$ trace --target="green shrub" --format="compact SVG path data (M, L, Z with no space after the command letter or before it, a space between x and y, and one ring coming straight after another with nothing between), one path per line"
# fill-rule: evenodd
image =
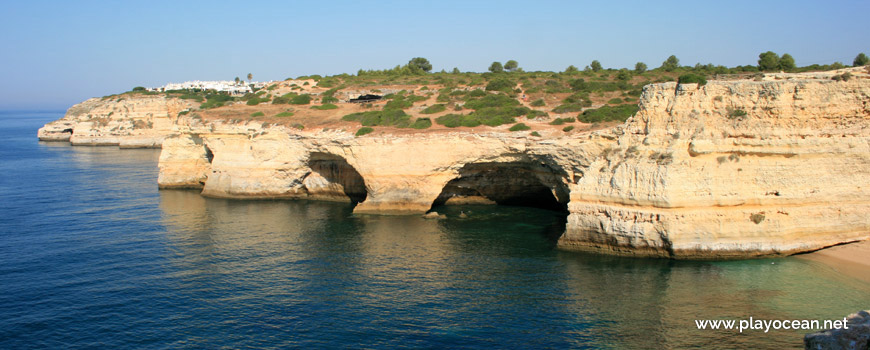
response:
M426 97L422 96L410 95L405 95L403 90L402 92L395 94L388 94L385 98L389 99L389 100L384 107L384 109L406 109L412 107L415 102L426 100Z
M613 105L617 105L622 103L624 101L620 98L613 98L608 101L607 104Z
M832 79L836 81L846 81L850 80L852 76L850 72L845 72L844 74L838 75L833 76Z
M571 126L567 126L562 129L563 132L570 132L570 131L574 130L575 127L572 124Z
M538 117L546 117L550 115L546 112L535 110L529 110L526 115L526 117L530 119Z
M513 131L511 132L517 131L521 131L530 130L531 128L523 123L517 123L509 128L509 131Z
M516 85L516 83L508 79L504 78L499 78L488 82L486 86L486 91L499 91L507 93L511 93Z
M517 100L507 96L488 94L484 93L485 96L481 98L471 98L465 103L465 107L474 110L471 114L465 115L449 114L436 119L436 123L450 127L456 127L460 126L473 127L481 125L496 126L504 124L515 123L515 117L530 114L532 110L521 105Z
M468 98L473 98L486 96L488 95L484 90L476 89L467 93L465 97Z
M286 112L282 112L275 115L275 117L290 117L294 115L294 113L289 111L284 111Z
M381 111L375 111L361 112L345 115L341 120L350 121L359 121L364 126L393 126L406 127L410 125L409 121L410 117L404 111L395 109L386 109Z
M696 83L700 86L704 86L707 82L704 76L699 75L691 73L690 73L679 76L678 80L678 84Z
M471 127L478 126L482 123L473 118L467 117L466 115L454 114L448 114L443 116L436 118L436 123L452 128L454 127L467 126Z
M425 129L431 127L432 123L431 119L429 118L417 118L414 122L410 127L414 129Z
M559 118L555 119L548 124L553 125L562 125L566 123L570 123L575 121L575 119L573 118Z
M432 114L442 112L446 110L446 106L443 104L437 104L430 106L423 110L421 113L426 114Z
M304 130L304 125L303 125L299 123L295 123L291 126L299 130Z
M329 103L318 106L316 105L311 107L311 109L320 110L328 110L337 109L339 108L337 105Z
M555 113L560 113L577 112L581 111L586 107L590 106L592 102L582 103L566 103L556 107L551 111Z
M207 100L206 102L200 105L200 109L205 109L214 108L222 106L227 102L235 99L227 94L217 93L212 93L210 94L206 94L205 97Z
M374 129L370 127L363 127L359 129L358 130L355 134L355 136L361 136L365 135L374 131Z
M290 99L290 103L296 105L302 105L309 104L311 101L311 96L307 94L302 94L300 95L294 96L294 97Z
M208 101L200 105L200 109L207 109L220 107L224 105L224 103L223 102L215 101Z
M327 77L319 80L317 86L320 87L327 88L331 88L337 86L340 82L340 80L334 77Z
M539 99L530 103L530 106L537 107L542 107L546 105L544 100L543 99Z
M141 86L136 86L138 87L134 87L131 91L137 92L141 92L146 91L146 88L145 88Z
M259 112L255 112L251 114L250 113L250 117L254 118L255 117L260 117L265 115L264 112L258 111Z
M287 98L282 96L277 97L273 98L272 103L273 104L287 104L291 101Z
M260 103L268 102L272 99L268 97L253 97L249 99L248 99L246 103L248 105L252 106L257 105Z
M331 103L335 103L339 102L339 99L333 96L325 96L321 98L321 103L326 104Z
M619 105L617 106L604 106L600 108L591 110L587 110L580 114L577 119L582 122L591 123L609 121L625 121L632 115L638 111L638 106L634 105Z
M465 108L475 109L475 110L488 107L506 107L519 106L520 104L516 99L503 95L486 94L485 96L481 98L469 99L465 104Z
M741 109L734 109L729 107L728 109L727 107L727 116L729 119L733 119L740 118L747 115L747 112Z
M532 132L529 134L532 136L538 137L541 137L541 135L536 131Z
M186 93L179 96L177 98L184 99L194 100L198 102L202 102L204 101L204 97L202 95L194 93Z

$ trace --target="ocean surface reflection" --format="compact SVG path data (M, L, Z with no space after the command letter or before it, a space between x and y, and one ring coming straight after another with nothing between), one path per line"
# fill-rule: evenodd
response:
M553 212L519 207L463 207L470 217L459 218L459 208L441 207L447 220L429 220L414 216L353 216L350 205L299 201L240 201L204 198L191 191L160 191L160 206L174 252L172 259L183 271L202 271L210 288L228 289L218 294L246 289L242 310L255 303L267 309L281 308L294 326L295 345L339 345L352 338L361 346L397 345L420 346L504 346L506 338L528 346L589 347L689 347L722 348L790 345L799 347L803 331L750 332L696 330L694 319L836 319L869 303L868 286L833 273L821 265L791 258L724 262L697 262L620 258L553 250L553 231L561 229L562 215ZM199 290L204 286L192 285L184 289Z

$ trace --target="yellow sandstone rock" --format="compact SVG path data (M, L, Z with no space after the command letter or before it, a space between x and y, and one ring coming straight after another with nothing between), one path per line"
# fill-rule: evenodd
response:
M591 250L626 255L702 259L737 258L790 254L870 237L870 79L858 71L850 81L831 81L832 72L809 75L774 74L759 81L710 81L706 85L666 83L646 86L639 102L640 112L615 129L538 138L521 133L459 129L449 132L354 137L350 132L308 131L258 124L193 123L174 119L171 133L157 128L150 133L166 138L160 160L160 188L201 187L203 195L234 198L304 198L358 202L354 213L395 214L423 214L437 204L489 201L511 204L532 204L568 212L567 225L558 245L564 249ZM62 139L62 131L73 125L73 143L111 143L113 139L93 134L103 131L81 117L83 111L41 128L40 139ZM173 102L150 101L163 110L178 108ZM96 111L102 101L85 101Z

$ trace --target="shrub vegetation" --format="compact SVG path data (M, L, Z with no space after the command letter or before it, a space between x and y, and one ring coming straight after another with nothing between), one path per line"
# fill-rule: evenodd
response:
M337 109L339 108L337 105L329 103L321 105L317 106L317 105L311 107L311 109L320 110L328 110Z
M509 131L520 131L529 130L532 128L522 123L517 123L509 128Z
M604 106L597 109L587 110L580 114L577 119L582 122L589 123L612 121L625 121L632 115L638 111L638 107L635 105L620 105L616 106Z
M700 86L704 86L707 82L705 77L695 74L690 73L679 76L678 80L678 84L696 83Z
M442 112L446 110L446 106L443 104L437 104L430 106L423 110L421 113L426 114L432 114Z

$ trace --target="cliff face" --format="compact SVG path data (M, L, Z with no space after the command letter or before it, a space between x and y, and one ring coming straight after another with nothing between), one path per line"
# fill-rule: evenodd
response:
M160 96L127 96L121 95L108 98L93 98L71 107L63 118L46 125L38 131L39 139L45 141L67 141L75 145L117 145L123 148L143 148L160 147L166 135L171 134L179 113L196 105L190 101Z
M237 198L307 198L356 202L355 213L424 213L437 204L466 202L533 205L567 212L567 226L558 244L565 249L595 250L620 254L682 258L724 258L788 254L870 237L870 113L870 80L862 73L847 81L832 81L829 75L818 77L789 75L765 77L765 81L714 81L704 85L665 83L645 87L637 115L613 130L537 137L515 132L451 132L355 137L339 130L308 132L250 121L246 124L211 123L207 125L182 117L162 146L159 186L201 188L204 195Z
M564 246L581 249L604 249L621 253L700 258L792 253L865 238L870 234L870 188L866 185L870 174L870 85L866 79L846 82L823 80L791 80L752 82L712 82L702 87L670 83L648 86L643 95L639 113L616 131L616 143L595 162L577 187L572 187L568 230L559 242Z

